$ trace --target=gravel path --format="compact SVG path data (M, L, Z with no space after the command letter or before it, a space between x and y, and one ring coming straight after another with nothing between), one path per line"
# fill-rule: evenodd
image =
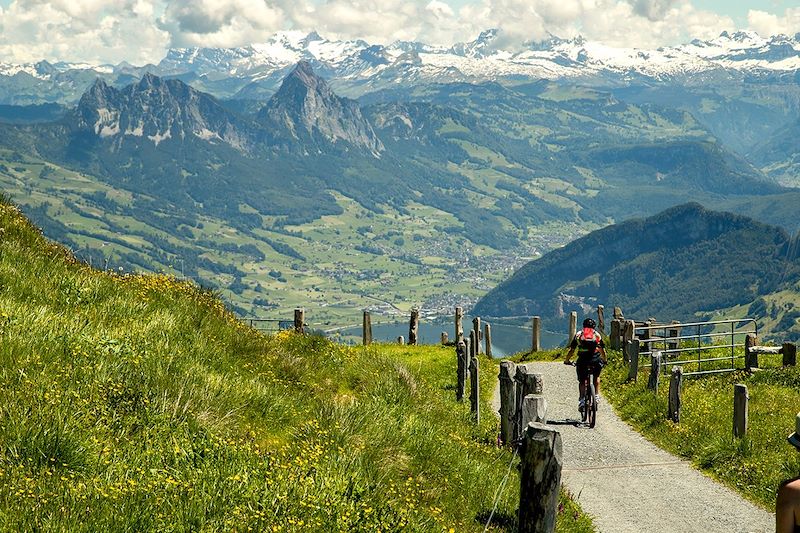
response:
M548 401L548 422L561 432L563 444L563 461L562 482L575 496L584 510L592 516L599 531L604 533L639 532L655 533L772 532L776 527L773 515L749 503L733 492L700 473L688 463L658 448L633 430L617 416L605 401L600 402L596 428L576 427L579 418L577 403L578 391L574 368L558 363L534 363L535 372L543 374L545 396ZM499 409L499 384L493 402L495 409Z

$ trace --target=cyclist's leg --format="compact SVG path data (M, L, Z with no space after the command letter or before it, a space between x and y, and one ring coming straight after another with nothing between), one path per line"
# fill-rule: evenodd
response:
M587 366L577 362L576 365L576 372L578 380L579 388L579 405L583 405L584 399L586 392L586 384L589 371Z

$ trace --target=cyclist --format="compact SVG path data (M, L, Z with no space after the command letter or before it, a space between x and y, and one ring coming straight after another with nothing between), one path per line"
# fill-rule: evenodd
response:
M585 381L590 372L594 377L595 404L599 406L599 376L603 367L608 360L604 350L604 344L601 336L596 330L596 322L590 318L586 318L583 322L583 330L575 335L570 344L564 363L569 365L576 348L578 352L578 358L575 365L579 384L579 411L584 412Z

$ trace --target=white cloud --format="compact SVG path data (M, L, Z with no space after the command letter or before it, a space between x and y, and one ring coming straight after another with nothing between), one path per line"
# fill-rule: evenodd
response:
M780 16L760 10L750 10L747 17L749 27L762 35L766 35L783 34L792 35L800 32L800 8L787 8L782 16Z
M276 31L290 29L308 31L315 29L327 38L361 38L371 42L386 43L396 40L421 40L433 44L450 44L473 39L486 28L502 29L499 45L507 47L552 36L571 37L579 34L614 46L653 47L683 42L691 38L711 38L726 30L736 29L729 17L696 8L691 0L470 0L458 10L447 0L13 0L7 8L0 8L0 62L34 61L39 59L102 62L117 62L124 59L134 63L157 62L169 46L236 46L264 41ZM781 16L758 10L751 10L748 17L749 26L763 34L800 32L800 8L791 8Z

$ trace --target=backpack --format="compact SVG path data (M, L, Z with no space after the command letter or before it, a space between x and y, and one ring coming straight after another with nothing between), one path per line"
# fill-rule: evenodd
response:
M578 355L579 359L587 359L594 358L598 352L598 347L601 341L601 336L594 328L583 328L582 332L576 335L578 342Z

